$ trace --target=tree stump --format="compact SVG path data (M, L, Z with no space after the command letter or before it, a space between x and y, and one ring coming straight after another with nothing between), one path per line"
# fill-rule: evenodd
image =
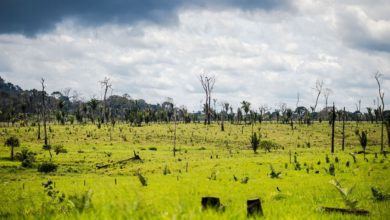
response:
M258 198L254 199L247 200L247 217L258 216L263 216L263 212L260 199Z
M216 197L202 197L201 204L202 204L202 208L203 210L210 209L219 210L222 206L220 202L220 199Z

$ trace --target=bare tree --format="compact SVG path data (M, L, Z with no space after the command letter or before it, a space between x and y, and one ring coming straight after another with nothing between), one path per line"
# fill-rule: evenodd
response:
M344 106L342 113L342 151L344 151L345 141L345 125L346 113L345 108Z
M205 107L205 111L207 118L205 121L205 124L207 119L207 124L210 124L211 110L210 111L211 99L211 95L215 82L215 76L210 76L205 73L201 74L200 73L199 79L201 83L205 93L206 99Z
M382 75L379 71L375 73L374 78L375 78L378 85L379 98L380 98L382 104L380 106L379 104L378 112L379 110L379 114L381 121L381 152L385 151L384 150L384 145L383 141L384 139L383 135L384 129L384 118L383 114L384 108L384 92L381 91L381 85L380 80L382 76Z
M319 81L321 80L317 80L316 83L315 88L312 88L316 91L317 95L315 103L315 105L310 108L312 108L312 112L315 112L318 102L319 97L322 92L323 87L324 83L323 80Z
M173 99L168 97L169 100L171 100L173 110L174 124L174 129L173 133L174 131L173 142L173 155L175 158L176 154L176 138L177 122L177 114L176 109L174 105Z
M265 119L263 118L265 113L271 109L265 104L263 106L262 104L259 108L259 122L262 123L262 121Z
M221 113L221 131L224 131L224 121L225 113L227 116L229 108L229 103L225 102L222 102L221 104L222 108Z
M334 143L335 131L335 127L336 117L335 106L333 102L331 121L332 121L332 126L331 141L331 152L333 155L334 151Z
M110 81L110 78L105 77L104 80L103 80L99 82L101 85L102 89L104 89L103 104L103 115L102 120L103 118L103 123L108 121L108 113L106 107L106 98L108 90L109 89L113 90L112 89L112 85Z
M44 132L44 145L47 146L48 144L47 138L46 121L46 113L45 96L45 89L44 80L42 77L41 81L42 89L42 111L41 109L42 113L43 120Z
M332 90L328 88L325 88L323 93L325 100L325 105L326 117L328 117L328 100L329 96L332 92Z

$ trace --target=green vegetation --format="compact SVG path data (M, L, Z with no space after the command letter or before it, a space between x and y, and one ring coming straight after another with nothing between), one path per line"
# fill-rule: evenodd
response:
M177 123L176 156L172 156L174 123L162 124L157 123L135 127L117 122L114 127L110 124L102 124L100 129L94 124L74 124L60 125L48 124L48 142L55 154L48 154L42 146L42 140L36 139L37 127L22 126L0 127L0 141L4 144L9 137L18 137L25 147L15 153L18 160L10 161L8 148L3 147L0 151L0 183L2 187L0 194L0 203L8 205L0 207L0 218L68 218L105 219L109 218L180 219L246 219L246 200L256 197L261 198L264 217L274 219L288 218L297 219L349 219L366 218L356 215L322 211L317 208L324 206L346 208L356 200L356 209L370 210L369 218L382 219L390 218L388 194L390 190L389 177L390 159L380 153L380 124L359 122L359 128L370 133L365 150L367 154L359 154L361 141L355 136L356 122L345 123L345 151L341 150L341 125L336 123L335 131L335 153L330 155L330 125L316 122L310 126L296 123L293 131L289 124L266 122L254 124L253 131L261 131L262 139L258 146L268 150L254 154L251 140L251 125L243 126L226 123L222 133L218 124L204 125L200 123ZM202 209L201 198L205 196L217 196L226 209L223 213ZM338 192L328 183L336 177L345 185L354 186L353 194L340 197L340 184ZM42 183L47 184L49 179L52 183L47 187L42 187ZM27 160L29 165L25 166L20 162Z

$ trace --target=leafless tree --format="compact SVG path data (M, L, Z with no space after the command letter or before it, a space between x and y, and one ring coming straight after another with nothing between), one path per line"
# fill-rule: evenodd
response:
M103 104L103 115L102 119L105 121L102 121L107 123L108 119L108 113L106 107L106 100L108 89L111 89L112 91L112 85L110 81L110 78L105 77L104 80L103 80L99 82L101 85L102 89L104 89Z
M263 106L262 104L259 108L259 122L261 123L264 119L263 117L266 112L270 110L270 109L265 103Z
M325 105L326 117L328 117L328 99L330 94L332 94L332 90L328 88L325 88L323 93L325 100Z
M315 105L310 108L312 108L312 112L315 112L318 102L319 96L321 95L324 83L323 80L319 81L321 80L317 80L316 83L315 88L312 88L316 91L317 95L315 103Z
M177 114L175 106L172 98L168 97L167 99L171 101L169 102L172 103L173 112L174 122L173 140L173 155L175 158L176 154L176 138L177 122Z
M45 81L42 77L41 81L42 89L42 111L41 109L42 113L43 120L44 132L44 145L47 146L48 144L47 138L46 121L46 113L45 96L45 88L44 81Z
M222 108L221 113L221 131L224 131L224 125L225 115L228 115L229 105L230 104L226 102L222 102L221 104Z
M204 73L202 74L200 74L199 79L202 85L203 89L205 93L205 98L206 102L205 104L205 108L207 119L207 124L210 124L211 110L210 111L211 99L211 94L213 90L215 82L215 76L209 76L208 74ZM206 124L206 119L205 122Z
M65 88L61 90L63 91L62 92L63 96L68 97L69 97L69 96L71 89L72 88Z
M381 152L385 151L384 150L384 139L383 135L384 129L384 118L383 114L384 108L384 92L382 92L381 87L380 78L381 80L382 75L379 71L375 73L374 77L378 85L379 99L380 97L381 103L381 104L378 109L381 121Z

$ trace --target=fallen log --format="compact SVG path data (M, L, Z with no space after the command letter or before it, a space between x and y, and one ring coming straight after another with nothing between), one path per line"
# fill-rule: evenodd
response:
M365 210L357 209L349 209L343 208L327 207L320 207L320 209L326 212L338 212L343 214L347 214L362 215L369 215L369 211Z
M137 155L135 151L134 152L133 151L134 155L134 156L130 158L126 159L111 163L107 164L104 164L100 163L96 164L96 168L99 169L103 168L107 168L112 165L117 164L121 164L132 161L135 162L143 162L143 161L138 154Z
M109 167L111 164L96 164L96 168L98 169L105 168Z

